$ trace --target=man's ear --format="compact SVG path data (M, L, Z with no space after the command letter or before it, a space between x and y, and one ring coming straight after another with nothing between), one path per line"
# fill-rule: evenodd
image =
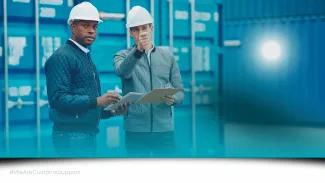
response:
M73 35L75 32L76 24L72 22L70 26L70 28Z
M131 30L129 29L130 36L133 38L134 38L134 36Z

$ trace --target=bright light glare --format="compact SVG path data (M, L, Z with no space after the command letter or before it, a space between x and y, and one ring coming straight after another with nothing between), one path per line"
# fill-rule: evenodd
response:
M263 58L269 61L275 61L279 59L281 57L282 51L280 44L276 41L272 40L268 40L270 41L267 41L262 44L261 51Z

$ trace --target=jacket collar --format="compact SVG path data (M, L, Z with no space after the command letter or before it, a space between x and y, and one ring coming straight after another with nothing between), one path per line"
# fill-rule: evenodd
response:
M153 44L153 48L151 52L155 52L156 48L155 44L154 46ZM133 46L134 47L136 47L135 43Z
M85 54L88 54L84 52L80 47L79 47L73 42L71 40L67 40L66 43L67 44L73 47L77 50L79 50L81 52ZM89 52L88 53L89 53Z
M69 40L75 44L77 46L79 46L77 47L83 51L83 52L87 54L87 52L88 54L90 50L87 48L83 46L77 42L70 38Z

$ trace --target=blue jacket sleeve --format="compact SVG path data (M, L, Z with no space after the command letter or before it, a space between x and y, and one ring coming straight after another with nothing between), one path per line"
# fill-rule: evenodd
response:
M54 55L46 62L45 69L47 88L47 90L49 101L51 107L61 111L70 112L81 112L92 108L96 108L97 104L97 98L91 98L86 95L79 95L71 92L71 85L74 69L73 64L71 59L66 56L60 55Z

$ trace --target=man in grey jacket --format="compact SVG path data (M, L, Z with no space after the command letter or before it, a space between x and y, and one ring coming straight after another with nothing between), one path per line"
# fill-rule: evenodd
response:
M126 50L119 51L114 57L114 65L116 74L121 77L123 88L123 95L132 92L148 93L154 89L170 87L175 88L183 88L181 77L178 65L168 47L157 47L152 44L153 21L152 17L147 10L139 6L135 6L129 11L127 19L127 27L135 42L135 46ZM180 92L172 96L165 96L163 99L164 103L160 104L134 104L129 106L127 114L124 116L126 135L126 146L129 150L139 148L150 151L161 148L161 144L169 144L166 146L173 146L173 136L174 126L172 120L172 106L182 103L184 96L184 92Z

